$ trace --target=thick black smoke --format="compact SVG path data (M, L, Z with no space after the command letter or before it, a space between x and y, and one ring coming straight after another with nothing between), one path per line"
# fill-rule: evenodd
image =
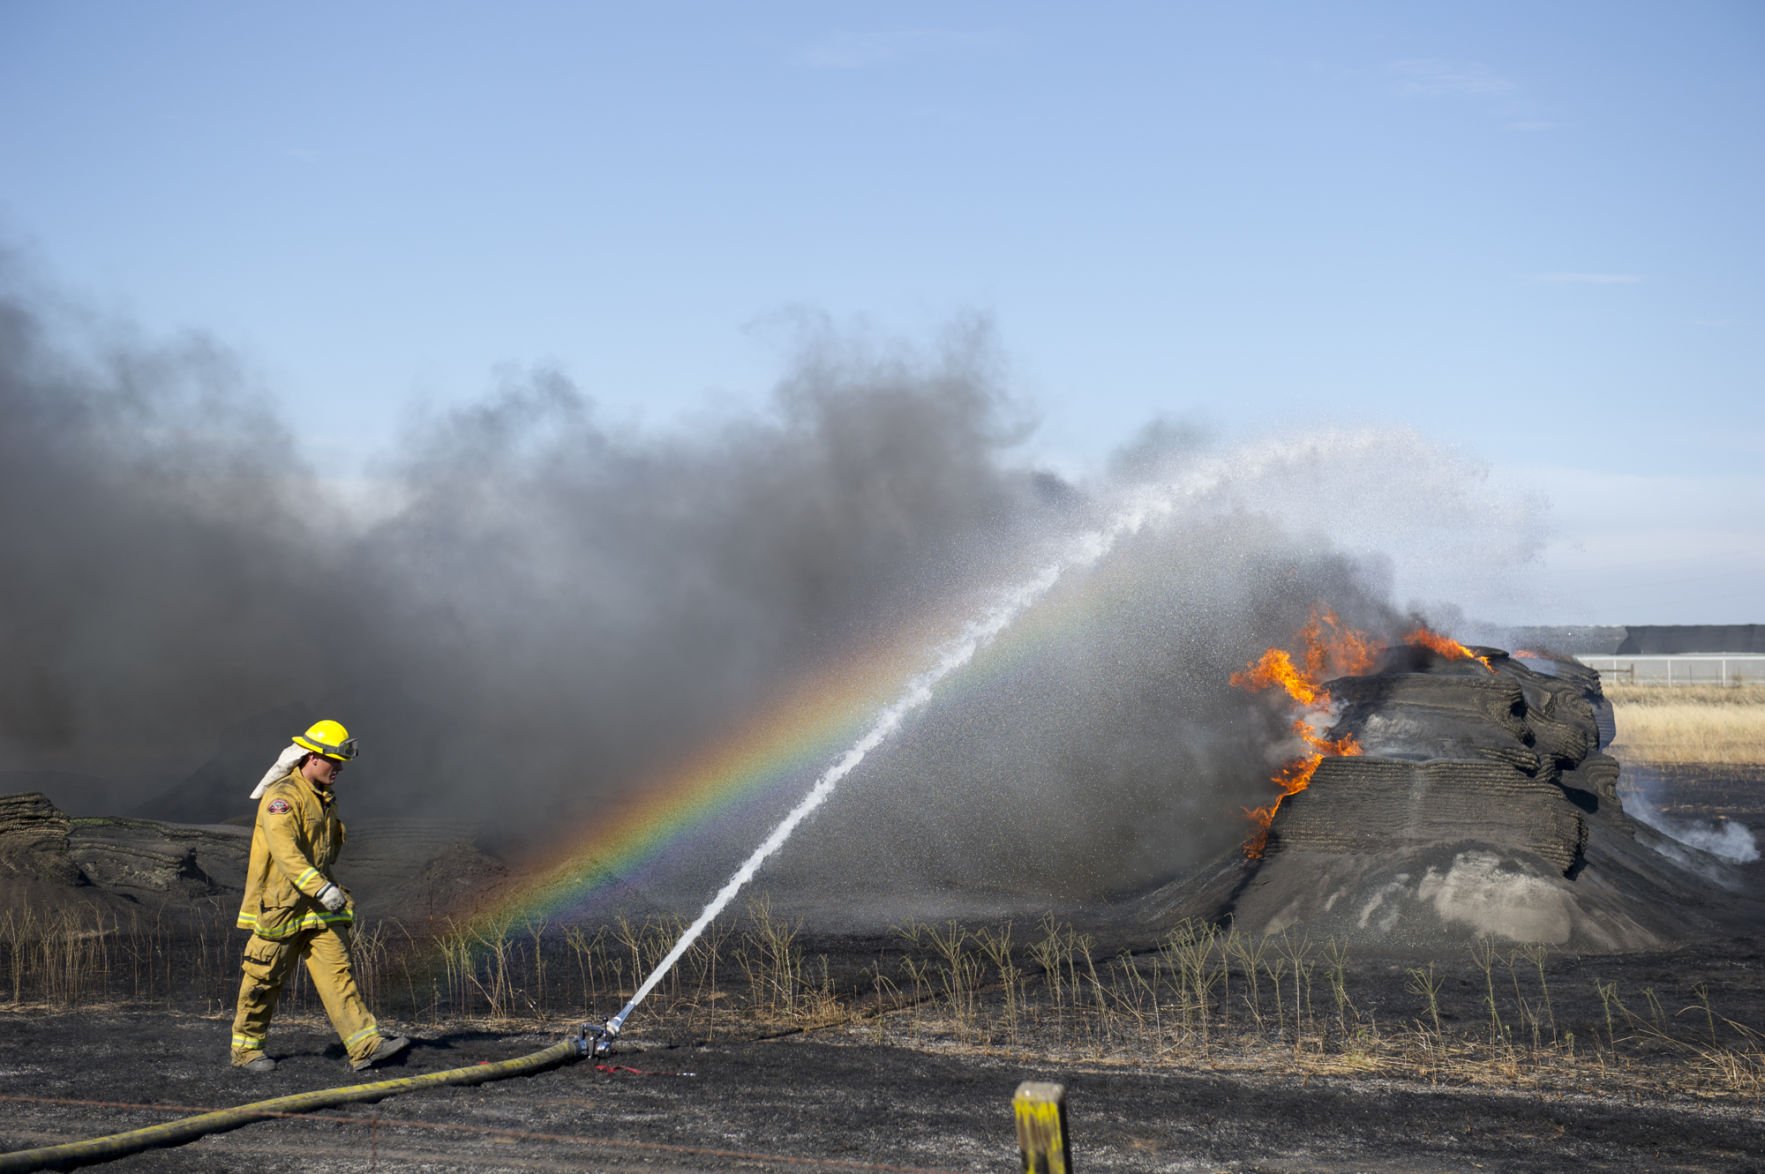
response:
M168 769L189 768L213 751L219 729L313 688L323 675L312 637L339 602L334 518L283 425L246 389L233 358L201 338L149 345L116 333L75 353L52 342L43 319L9 287L0 302L0 530L4 540L0 581L0 751L8 768L90 770L113 776L117 801L135 800Z
M349 496L320 474L348 421L296 432L272 413L226 350L199 338L160 344L47 317L13 282L0 303L0 525L6 568L0 592L0 786L49 770L96 779L76 807L216 821L242 815L254 777L306 719L336 716L362 737L365 757L344 776L352 811L467 820L506 846L557 832L768 710L780 693L938 616L949 618L1034 565L1040 549L1107 516L1114 488L1075 486L1013 458L1025 431L984 324L961 323L927 356L810 330L769 411L671 434L621 434L598 423L592 402L556 371L514 377L483 402L422 425ZM775 882L948 885L1081 896L1136 883L1244 836L1239 806L1261 801L1283 717L1225 682L1263 647L1288 640L1320 597L1366 627L1389 622L1378 578L1317 540L1295 541L1262 502L1226 496L1135 539L1046 602L1061 619L915 718L778 863ZM1194 463L1197 439L1181 428L1153 428L1117 462L1121 478L1170 478ZM712 870L744 855L752 840L706 850Z
M933 359L867 355L827 338L811 338L769 417L724 422L689 436L615 437L597 426L589 402L555 372L533 372L476 406L428 423L348 503L318 474L328 446L347 443L347 420L296 437L248 390L234 360L201 338L155 347L115 336L73 347L15 294L0 302L1 527L8 562L0 597L7 655L0 664L0 741L9 769L83 769L112 777L118 802L143 801L159 776L178 778L211 755L225 730L270 711L342 717L372 749L359 772L375 779L354 801L541 823L550 808L572 809L766 703L776 686L881 635L964 583L982 578L1019 530L1062 505L1043 478L1002 468L994 457L1010 439L985 337L959 330Z

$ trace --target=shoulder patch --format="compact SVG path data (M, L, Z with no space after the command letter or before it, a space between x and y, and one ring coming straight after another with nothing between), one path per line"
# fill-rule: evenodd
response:
M291 811L291 806L287 800L282 798L275 798L267 807L268 812L274 814L284 814Z

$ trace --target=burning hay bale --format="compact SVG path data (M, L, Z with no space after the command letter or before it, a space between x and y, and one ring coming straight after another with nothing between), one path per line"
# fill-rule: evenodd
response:
M1462 645L1422 629L1370 657L1362 636L1351 632L1350 672L1325 681L1318 669L1343 666L1334 618L1324 612L1307 629L1304 655L1266 656L1233 681L1258 689L1281 685L1294 709L1301 757L1285 764L1271 779L1283 792L1272 804L1249 812L1257 827L1240 863L1170 885L1147 898L1152 916L1202 915L1257 932L1301 930L1395 948L1433 949L1484 937L1597 951L1653 948L1701 934L1743 932L1760 922L1761 909L1728 866L1672 844L1624 813L1616 792L1620 765L1602 750L1613 736L1612 712L1595 673L1572 660ZM1296 671L1291 682L1258 671L1277 661Z
M1266 851L1375 852L1460 841L1485 843L1534 855L1568 875L1579 866L1588 834L1581 802L1571 801L1564 781L1598 752L1599 736L1588 688L1598 697L1598 682L1567 681L1537 673L1498 650L1479 649L1470 657L1444 655L1423 647L1403 645L1366 676L1329 681L1325 687L1342 707L1332 738L1352 737L1361 750L1358 755L1329 757L1320 762L1307 788L1287 799L1268 829Z

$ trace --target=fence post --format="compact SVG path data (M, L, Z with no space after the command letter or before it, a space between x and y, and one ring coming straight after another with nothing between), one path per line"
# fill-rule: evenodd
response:
M1056 1083L1025 1081L1017 1088L1013 1101L1024 1174L1071 1174L1071 1160L1067 1136L1065 1090L1063 1085Z

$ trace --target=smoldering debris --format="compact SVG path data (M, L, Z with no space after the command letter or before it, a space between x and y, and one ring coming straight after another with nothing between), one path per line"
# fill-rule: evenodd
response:
M1630 772L1636 779L1624 794L1625 809L1638 820L1675 842L1717 857L1731 864L1745 864L1760 860L1761 854L1754 833L1742 823L1719 815L1710 819L1676 818L1661 811L1656 794L1658 786L1645 767L1633 767Z
M1200 441L1180 425L1152 429L1115 465L1119 482L1080 486L1022 460L1027 414L1010 399L996 342L984 323L962 322L929 348L882 347L811 328L768 411L702 423L691 432L637 433L603 424L590 397L555 370L513 374L480 403L427 419L345 495L325 457L350 439L347 419L295 427L278 418L238 357L200 336L162 342L48 312L12 274L1 274L0 513L11 572L0 581L0 620L11 655L0 663L0 770L78 772L107 784L113 810L212 823L238 816L275 739L248 763L243 746L293 712L342 717L367 748L344 782L352 812L471 821L507 848L585 819L871 650L935 628L1034 563L1044 544L1094 525L1136 478L1165 477L1194 460ZM1225 481L1198 509L1138 538L1048 602L1040 633L923 714L779 866L778 881L815 883L831 860L855 861L880 879L1095 892L1131 883L1239 837L1238 806L1260 790L1271 719L1224 683L1249 651L1292 629L1320 595L1375 629L1392 620L1386 600L1417 564L1440 571L1439 546L1416 536L1445 528L1478 575L1523 544L1530 518L1496 516L1464 489L1466 468L1413 437L1390 436L1343 457ZM714 870L752 845L705 854Z

